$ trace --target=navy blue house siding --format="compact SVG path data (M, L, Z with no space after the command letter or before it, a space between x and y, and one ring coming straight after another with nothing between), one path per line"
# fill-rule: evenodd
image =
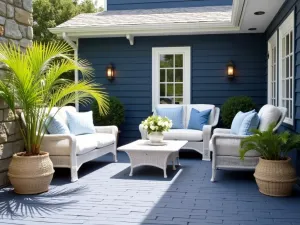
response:
M285 19L294 9L295 13L295 43L294 47L295 57L295 81L294 88L295 86L294 99L295 105L294 112L295 112L294 116L295 120L294 122L294 126L282 126L281 129L284 130L291 130L289 131L300 133L300 0L287 0L272 22L268 28L266 32L266 36L267 40L271 37ZM297 166L297 171L299 177L300 175L300 155L299 151L293 153L292 156L294 162Z
M232 0L107 0L107 9L110 10L122 10L143 9L164 8L192 7L207 6L233 5L232 4Z
M151 114L152 102L152 47L160 47L191 46L192 73L191 98L191 103L204 103L213 104L220 106L228 97L240 95L244 95L251 96L258 105L260 106L266 103L267 86L266 81L266 66L267 48L264 34L234 34L232 35L173 36L157 37L139 37L135 38L135 44L131 46L126 38L84 39L80 39L79 46L79 56L90 61L95 71L96 81L104 85L110 95L118 97L124 103L126 111L126 121L121 128L122 131L120 141L120 145L141 137L137 128L141 121ZM117 78L112 82L107 80L105 74L105 67L111 63L115 65L117 72ZM237 75L234 80L229 80L226 75L226 64L231 60L236 64Z

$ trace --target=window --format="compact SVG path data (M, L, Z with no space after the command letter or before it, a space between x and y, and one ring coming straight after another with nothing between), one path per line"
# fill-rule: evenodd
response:
M279 80L278 78L279 84L279 105L287 108L287 113L285 121L287 123L293 125L294 113L294 11L283 23L279 28Z
M278 105L278 101L277 97L278 93L277 86L278 85L277 80L277 48L278 50L277 43L277 32L275 32L268 42L268 50L269 54L268 65L268 103L276 106Z
M190 52L190 47L167 47L163 48L153 48L152 51L152 104L153 108L158 104L190 104L190 78L191 74L190 67L191 69Z

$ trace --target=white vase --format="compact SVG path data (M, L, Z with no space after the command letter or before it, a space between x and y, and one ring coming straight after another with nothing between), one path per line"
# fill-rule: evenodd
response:
M153 143L158 143L162 142L164 137L162 132L153 132L149 134L148 133L149 140Z

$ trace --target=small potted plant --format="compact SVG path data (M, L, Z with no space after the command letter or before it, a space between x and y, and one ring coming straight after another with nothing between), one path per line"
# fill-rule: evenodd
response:
M92 69L86 61L74 61L70 54L72 50L67 43L59 42L55 42L47 44L43 44L34 42L32 47L27 48L26 51L22 51L20 47L15 45L0 44L0 62L6 66L6 74L0 81L0 98L4 100L16 118L18 118L17 111L17 107L22 110L22 122L17 119L23 138L26 151L14 154L8 170L8 176L14 188L14 191L19 194L35 194L48 191L49 185L52 179L54 171L52 162L47 152L43 152L41 146L51 111L53 107L60 107L73 103L76 98L83 104L89 103L91 99L96 99L100 112L106 113L108 106L106 93L97 85L92 82ZM78 83L74 83L72 80L61 78L64 73L73 70L78 70L82 73L83 77Z
M146 120L142 121L143 128L146 130L147 130L148 136L151 143L161 143L163 140L163 132L168 131L172 126L172 121L167 118L168 117L163 117L155 115L151 116L149 116Z
M247 137L241 141L240 157L243 161L246 152L254 150L261 154L261 156L255 170L254 176L260 192L266 195L273 196L287 196L291 195L293 186L296 182L297 179L295 170L291 163L291 158L287 154L292 150L300 147L300 135L296 134L291 134L290 132L286 131L282 133L274 133L273 130L276 124L271 124L267 131L262 132L256 129L252 131L253 135Z

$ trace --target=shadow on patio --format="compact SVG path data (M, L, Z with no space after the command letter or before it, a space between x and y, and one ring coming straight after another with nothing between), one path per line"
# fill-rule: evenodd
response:
M63 208L79 202L75 200L72 200L72 196L80 194L87 191L87 187L80 186L72 188L60 187L51 187L49 192L36 195L19 195L14 193L12 188L5 188L0 191L0 219L21 219L24 217L47 216L48 215L54 214L59 211L63 210Z

